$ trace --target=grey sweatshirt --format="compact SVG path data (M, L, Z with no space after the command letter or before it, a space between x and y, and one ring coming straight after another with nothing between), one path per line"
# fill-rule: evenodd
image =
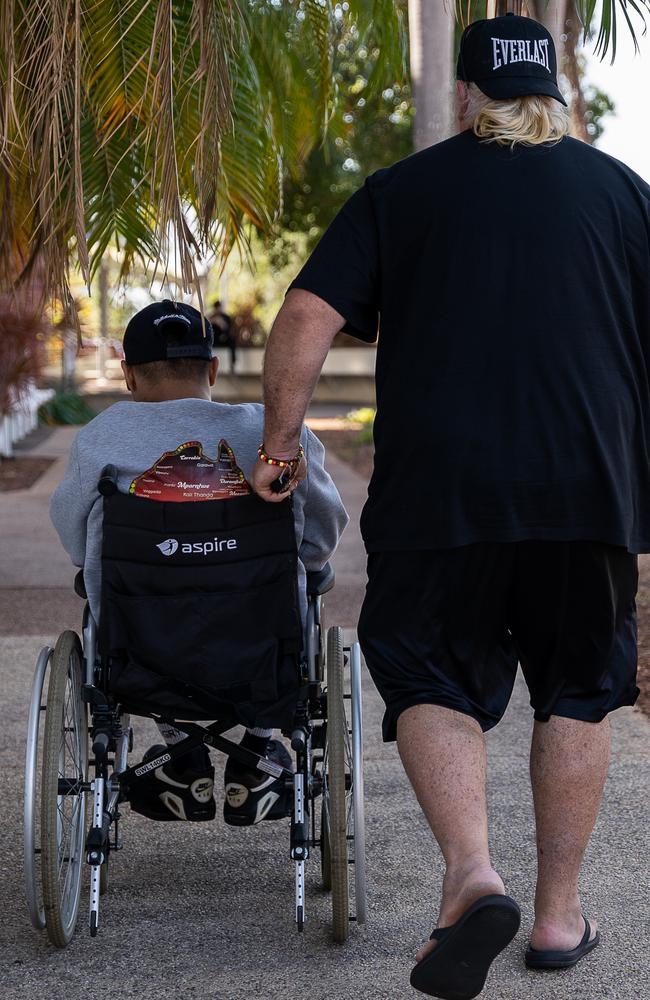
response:
M263 431L263 407L258 404L226 404L199 399L188 398L157 403L125 401L114 404L81 429L74 440L65 477L54 492L50 506L51 519L74 565L83 567L86 590L93 617L99 621L101 579L102 502L96 486L106 464L113 464L118 470L118 490L127 494L132 482L153 466L166 453L187 442L201 442L205 455L216 458L219 440L224 438L233 450L239 466L248 479L255 462ZM301 439L308 465L307 479L294 491L294 514L299 557L299 590L303 617L306 608L305 571L321 570L335 549L348 517L336 487L324 467L324 447L308 428L303 427ZM187 514L191 518L191 502Z

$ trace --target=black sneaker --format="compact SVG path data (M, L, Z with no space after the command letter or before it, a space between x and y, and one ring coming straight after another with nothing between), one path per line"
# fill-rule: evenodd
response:
M176 763L170 762L161 766L135 784L129 798L131 809L153 820L166 821L207 821L216 817L216 805L213 794L214 784L214 769L211 765L209 752L206 747L201 746L178 759ZM166 752L168 748L163 745L154 745L145 753L142 764Z
M254 769L250 769L231 758L228 758L224 775L225 788L224 819L227 824L238 826L254 825L264 820L276 820L287 816L290 811L290 791L286 787L283 778L276 778ZM292 770L291 758L286 748L279 740L272 739L268 741L265 757L287 769Z

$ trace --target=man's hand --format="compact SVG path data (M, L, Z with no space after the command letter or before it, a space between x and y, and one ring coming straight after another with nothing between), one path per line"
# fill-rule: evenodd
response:
M288 294L270 333L265 355L263 384L265 411L264 442L267 453L277 458L286 459L295 456L306 410L323 363L335 334L344 325L345 319L321 298L305 290L292 288ZM253 488L265 501L277 502L286 498L287 492L277 494L271 491L270 484L281 475L281 469L258 462L253 470L251 481ZM303 460L288 489L293 490L306 475L306 465Z
M258 460L253 469L251 476L251 485L254 491L263 499L270 502L282 502L298 487L307 474L307 465L303 456L294 474L286 487L279 493L271 490L271 484L279 478L284 470Z

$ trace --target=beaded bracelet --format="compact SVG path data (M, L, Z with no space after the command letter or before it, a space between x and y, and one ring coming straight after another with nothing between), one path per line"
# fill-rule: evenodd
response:
M264 449L264 443L258 449L257 453L260 460L266 464L280 468L285 468L290 467L295 468L300 462L304 456L304 450L301 444L299 445L297 453L295 457L289 460L273 458L266 453Z

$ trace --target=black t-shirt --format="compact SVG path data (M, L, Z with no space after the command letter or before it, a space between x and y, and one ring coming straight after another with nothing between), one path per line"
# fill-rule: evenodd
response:
M470 130L372 175L345 205L292 285L317 294L346 318L346 331L369 343L375 340L381 315L376 374L378 409L375 427L375 468L361 522L367 550L446 548L482 541L593 539L626 547L633 552L650 551L650 187L622 163L570 137L553 146L511 148L481 143Z

